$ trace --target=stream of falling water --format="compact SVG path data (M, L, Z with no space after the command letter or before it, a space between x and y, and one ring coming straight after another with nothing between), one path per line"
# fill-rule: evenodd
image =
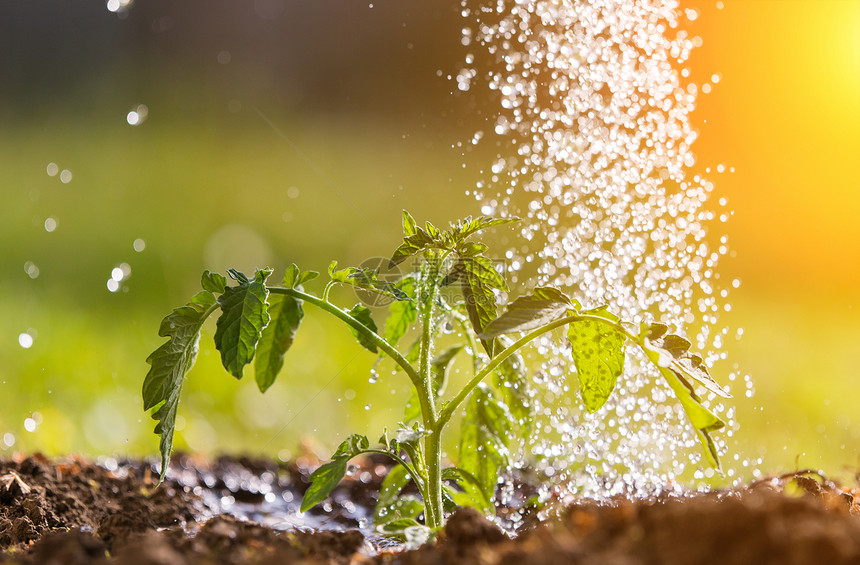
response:
M489 2L462 2L463 42L471 50L456 80L460 90L477 90L495 100L493 132L477 134L472 143L495 141L500 152L473 193L487 215L514 215L523 218L522 235L527 244L506 252L513 279L553 284L567 290L587 307L608 304L628 321L660 321L689 336L729 392L753 395L750 378L726 367L724 348L730 329L719 324L720 312L729 309L727 284L720 280L717 263L727 252L727 238L708 236L708 226L727 217L706 207L714 188L708 179L692 172L694 156L690 149L697 135L688 119L696 104L697 85L684 83L684 66L692 50L701 40L683 31L681 18L697 16L674 1L604 0L501 0ZM658 374L630 347L625 370L610 401L593 416L581 409L569 354L552 335L541 342L537 351L545 360L536 377L537 433L522 446L524 453L537 458L544 472L556 478L557 494L610 495L623 492L636 496L679 488L679 480L706 483L713 475L681 408ZM738 428L731 403L706 395L712 410L728 423L716 436L727 480L738 480L740 466L752 464L732 454L726 444Z

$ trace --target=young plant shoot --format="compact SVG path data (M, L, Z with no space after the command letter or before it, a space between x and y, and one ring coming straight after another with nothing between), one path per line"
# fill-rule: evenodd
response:
M391 267L411 261L415 268L394 282L380 278L377 270L352 267L339 270L333 261L321 296L304 289L319 274L290 265L280 287L268 284L271 268L259 269L252 278L231 268L232 285L224 276L206 271L202 277L202 291L162 320L159 336L170 338L146 359L151 366L143 385L144 410L151 410L160 440L162 481L169 463L182 384L195 359L202 326L208 317L220 309L213 340L227 372L240 379L246 366L253 361L256 383L263 393L274 383L309 304L346 323L361 347L396 364L414 386L401 427L395 434L384 433L374 445L364 436L354 434L345 439L327 462L314 471L300 510L304 511L325 500L345 475L350 459L366 452L388 455L396 464L383 483L374 517L379 530L394 533L416 528L441 529L447 514L459 505L471 505L491 515L499 475L509 464L510 433L526 432L531 416L520 349L547 332L563 327L570 344L584 409L594 413L608 400L624 368L626 347L639 347L667 381L695 429L710 464L719 470L718 454L710 434L725 424L702 403L694 383L719 396L730 397L710 376L699 355L689 352L690 342L659 323L633 325L623 321L604 306L585 310L558 288L540 287L512 301L498 316L497 293L509 291L504 278L486 254L487 246L474 239L484 229L518 221L510 218L465 218L444 231L427 222L423 228L404 210L403 221L404 239L388 261ZM346 310L328 300L333 285L348 285L386 298L388 314L381 330L369 308L360 303ZM442 468L442 436L454 414L463 413L458 465ZM455 356L471 355L473 372L463 387L446 396L447 371ZM460 329L464 343L437 350L437 337L452 326ZM417 336L402 354L397 346L406 335ZM412 481L420 497L401 492Z

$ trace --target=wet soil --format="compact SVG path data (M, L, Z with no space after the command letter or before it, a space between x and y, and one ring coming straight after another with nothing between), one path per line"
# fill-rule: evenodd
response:
M679 565L743 563L770 564L859 564L860 556L860 489L841 487L812 472L791 473L730 490L633 501L620 498L602 502L583 500L555 507L556 518L539 522L529 512L515 537L468 508L453 514L435 544L407 550L395 540L374 535L369 521L378 488L389 467L374 458L360 459L330 500L304 515L297 511L311 471L318 462L301 458L288 464L250 458L222 458L209 461L177 456L166 483L157 489L151 461L69 458L52 460L36 455L0 460L0 564L128 564L139 565L321 563L328 564L534 564ZM500 509L500 524L509 523L510 508ZM522 483L520 500L526 501L529 487Z

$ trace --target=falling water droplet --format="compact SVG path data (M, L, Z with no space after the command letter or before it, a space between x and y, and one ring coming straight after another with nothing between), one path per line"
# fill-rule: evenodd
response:
M719 259L729 251L725 243L713 252L705 239L716 215L706 207L714 188L712 181L689 171L695 162L691 147L697 135L689 119L700 89L684 80L690 51L702 40L678 29L682 15L692 22L699 12L675 9L674 4L647 5L631 0L606 3L560 3L549 0L527 0L501 4L491 13L463 7L475 53L457 79L471 86L471 77L489 77L488 87L497 100L493 143L504 149L493 161L489 175L472 191L485 215L520 216L525 247L506 254L514 283L522 271L525 279L572 289L586 307L607 303L626 320L658 320L680 330L701 318L701 329L693 338L710 362L720 357L721 332L713 329L718 322L720 287L714 275ZM541 367L542 391L534 400L542 419L535 428L549 431L535 436L526 450L546 454L545 467L585 469L585 477L577 480L580 491L603 494L659 486L677 486L673 477L701 464L701 452L688 449L698 441L659 375L635 350L629 353L618 392L594 416L585 412L565 379L574 372L558 344L548 337L538 343L538 352L548 360ZM725 450L725 438L717 437L718 449ZM582 446L582 450L558 449L566 445ZM738 424L728 417L727 432Z
M126 118L127 123L132 126L139 126L147 119L149 111L147 106L143 104L139 104L133 109L127 113Z
M34 343L34 338L29 332L19 333L18 342L21 347L25 349L31 348Z

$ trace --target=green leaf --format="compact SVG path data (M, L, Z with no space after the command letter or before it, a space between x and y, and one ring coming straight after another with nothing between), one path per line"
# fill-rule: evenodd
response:
M375 333L377 332L377 327L372 317L371 312L367 307L361 304L356 304L348 313L370 330ZM374 341L364 333L351 326L350 329L357 341L366 349L374 353L378 353L377 347Z
M379 523L379 511L390 507L394 502L402 490L410 481L411 477L407 469L402 464L397 464L390 469L380 488L376 507L374 513L374 523Z
M393 298L399 301L407 301L412 299L396 286L396 284L389 281L379 279L377 270L369 268L350 267L340 270L336 270L338 262L334 261L329 265L329 275L332 281L353 286L375 293Z
M494 290L508 291L508 288L504 279L493 267L492 261L488 258L479 255L472 257L459 257L458 265L455 269L461 271L462 288L466 310L471 323L476 334L481 336L489 323L496 318L496 306ZM481 337L481 342L484 348L492 358L494 352L494 340Z
M490 227L518 222L521 218L496 218L481 216L474 219L468 217L452 226L452 232L455 237L461 240Z
M408 519L415 519L425 509L422 501L413 495L401 495L401 491L412 479L407 469L401 464L397 464L391 469L381 485L376 506L374 510L373 522L378 527L397 520Z
M672 334L670 334L663 337L661 347L669 352L673 357L678 358L684 355L691 347L691 342L684 337Z
M562 316L567 311L571 309L577 310L581 307L578 302L572 301L561 291L553 287L538 287L531 294L519 297L509 304L505 312L486 326L481 337L487 339L504 334L528 331L542 326Z
M336 487L346 474L349 458L345 457L338 457L321 466L312 473L310 477L311 485L305 493L301 505L300 511L305 512L314 506L325 500Z
M640 345L649 354L649 358L657 365L662 368L670 368L677 374L696 381L700 383L709 391L724 398L733 398L709 375L707 368L702 364L701 356L689 352L690 342L685 338L672 334L666 335L661 339L655 339L651 337L655 333L648 328L648 333L643 331L639 338Z
M385 338L393 347L404 336L412 325L417 319L418 310L416 302L414 301L415 291L415 279L412 277L406 277L397 283L398 288L408 297L413 300L395 301L389 305L389 313L385 323Z
M702 404L699 400L681 381L678 374L674 373L671 369L660 368L661 372L676 395L692 425L696 430L697 436L704 449L705 455L712 466L720 471L721 467L717 450L710 433L725 427L725 423Z
M425 225L425 229L428 235L435 241L439 238L441 233L439 229L430 222L426 220Z
M302 272L297 265L293 263L287 269L283 281L284 286L288 288L295 288L300 287L305 283L318 277L319 273L315 271L306 271Z
M389 268L392 268L408 258L425 249L440 246L441 242L438 241L421 228L413 225L415 232L405 237L403 242L395 251L389 261Z
M416 223L414 219L408 211L402 209L402 221L404 236L407 237L416 234Z
M269 323L263 330L256 348L255 365L255 378L261 392L265 392L274 382L284 363L285 354L292 344L303 316L302 301L287 295L279 294L274 294L269 297L268 312L271 318Z
M226 285L226 278L222 275L205 270L202 276L201 284L203 289L212 293L219 294L224 292Z
M522 425L530 425L532 413L531 402L528 393L528 381L524 361L518 353L514 353L503 360L494 373L494 384L496 389L513 417Z
M474 475L458 467L448 467L442 471L442 476L443 480L454 480L463 491L461 492L451 491L450 494L454 502L459 506L469 506L477 509L486 515L490 515L494 513L494 506L491 498L487 497L483 486Z
M312 473L310 477L311 484L303 498L300 511L305 512L317 504L325 500L337 486L346 473L349 460L368 449L370 443L366 437L358 434L352 434L343 442L339 446L332 457L332 461L321 466Z
M725 426L724 422L701 403L701 399L696 394L692 386L676 368L680 367L678 360L673 360L669 366L665 366L666 351L653 345L647 337L641 336L640 344L648 359L657 367L672 389L682 406L688 418L695 429L699 440L703 447L707 459L711 465L719 471L721 467L718 453L710 433L720 429ZM715 387L720 387L714 382Z
M590 320L581 320L569 323L567 336L573 348L572 353L580 384L581 395L586 409L592 413L598 410L608 400L623 369L625 354L626 336L613 326ZM582 313L605 318L611 322L618 322L618 318L604 309L600 308Z
M226 370L236 378L242 378L243 369L254 357L256 345L260 338L263 328L270 322L266 303L268 291L265 285L266 278L271 274L271 269L266 268L256 272L252 282L244 274L231 269L229 274L241 284L235 287L227 287L217 300L223 311L217 322L214 338L216 347L221 353L222 363Z
M466 242L461 244L458 248L458 253L464 256L469 257L479 255L483 253L488 250L488 246L484 244L475 242Z
M493 499L500 471L509 464L508 440L507 436L511 429L507 411L497 400L490 389L482 383L475 388L467 404L462 425L459 458L459 467L474 476L484 496L489 500Z
M172 450L176 419L181 390L185 375L190 371L196 358L201 327L208 316L214 309L215 297L211 292L204 291L187 304L176 309L162 320L158 334L162 337L169 337L168 341L156 349L146 360L150 367L143 384L142 391L144 411L156 408L151 417L158 422L154 431L160 438L160 449L162 460L159 482L164 480Z
M340 444L333 455L333 458L341 457L345 456L351 458L365 451L369 446L369 441L366 436L358 434L352 434Z

